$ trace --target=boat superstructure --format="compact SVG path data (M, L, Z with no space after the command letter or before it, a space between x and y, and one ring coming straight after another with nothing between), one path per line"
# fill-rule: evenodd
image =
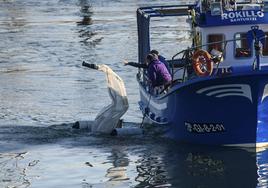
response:
M268 1L248 2L239 2L232 0L198 0L196 4L167 6L144 7L137 10L138 35L139 43L139 62L144 63L145 57L151 51L150 38L150 22L154 17L177 16L183 16L190 26L192 45L176 54L168 60L173 80L172 84L167 88L162 87L151 89L148 80L146 70L140 70L137 77L139 83L141 99L139 103L143 114L155 124L163 128L167 137L183 142L214 145L228 145L261 146L268 145L268 38Z

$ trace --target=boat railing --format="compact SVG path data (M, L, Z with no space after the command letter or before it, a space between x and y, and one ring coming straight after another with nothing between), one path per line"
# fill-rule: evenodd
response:
M245 10L260 9L267 9L267 0L257 1L238 1L234 0L226 1L205 0L200 0L199 6L197 6L201 9L199 11L202 13L210 12L212 16L213 15L220 15L222 12L227 11Z
M191 69L193 64L192 59L193 54L196 50L201 49L210 45L220 44L224 44L223 50L221 53L221 57L212 57L212 59L214 58L218 58L217 61L215 70L213 75L217 74L219 68L220 62L219 60L222 59L225 53L227 45L230 42L246 40L248 39L244 37L240 37L240 38L233 39L221 41L213 42L188 48L181 51L172 56L172 60L168 61L171 66L171 69L172 79L175 80L174 76L177 71L183 70L182 78L180 79L183 83L184 82L188 79L186 79L186 74L189 69ZM266 36L260 37L256 43L256 40L254 44L256 59L255 57L252 63L252 65L253 69L257 69L255 64L259 54L260 47L258 42L264 38L267 38L268 36L264 35ZM180 55L182 55L182 57L180 58L176 58Z
M171 68L172 78L174 81L174 76L177 71L182 70L183 68L183 72L182 79L181 77L182 82L186 81L186 74L187 70L191 69L192 65L192 56L194 52L195 51L204 47L206 47L210 45L219 44L224 44L224 46L222 54L223 55L226 49L227 43L232 42L238 40L242 40L246 38L237 38L239 39L235 39L220 41L208 43L205 44L192 47L190 47L179 52L172 56L172 60L168 62L171 64ZM182 57L178 59L175 58L180 55L181 55L182 55ZM218 70L219 63L218 62L216 69ZM220 58L222 58L221 56ZM175 70L176 68L176 71Z

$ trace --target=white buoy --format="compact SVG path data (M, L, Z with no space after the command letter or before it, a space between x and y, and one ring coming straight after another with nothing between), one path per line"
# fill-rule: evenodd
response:
M74 123L72 127L72 128L77 129L89 129L87 130L91 131L92 125L93 122L91 121L78 121Z
M123 127L125 128L117 128L112 131L111 135L116 136L123 136L140 135L144 134L144 130L142 128L134 127L127 127L129 128Z

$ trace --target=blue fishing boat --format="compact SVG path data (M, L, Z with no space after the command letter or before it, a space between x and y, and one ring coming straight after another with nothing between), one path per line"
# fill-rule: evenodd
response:
M199 0L194 4L182 5L142 7L137 10L138 42L138 49L139 63L144 63L146 56L151 50L150 41L150 22L157 17L183 17L189 24L191 35L191 46L179 52L167 60L171 69L172 83L169 87L159 87L152 89L148 80L146 69L140 69L137 75L140 91L140 108L144 116L157 126L163 128L164 135L180 142L211 145L262 147L268 145L268 41L267 37L268 31L268 1L248 2L239 2L232 0Z

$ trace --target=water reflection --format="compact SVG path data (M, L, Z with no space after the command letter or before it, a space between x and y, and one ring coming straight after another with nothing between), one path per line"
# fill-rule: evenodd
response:
M138 174L135 180L139 183L136 187L149 187L153 186L164 187L247 187L251 188L256 186L261 187L267 187L267 172L268 152L267 150L260 153L253 152L242 149L232 148L234 149L224 148L210 148L187 146L183 147L179 145L180 149L169 148L164 152L159 150L159 153L154 150L146 153L138 160L137 171Z
M127 167L129 164L129 162L128 155L120 150L116 149L112 149L111 154L107 159L108 161L112 163L112 167L108 168L107 171L106 177L109 178L108 182L114 186L116 185L118 186L124 181L129 180L128 176L127 175Z
M76 23L79 25L92 25L93 23L92 17L93 13L92 7L91 3L87 0L80 0L79 2L79 6L81 7L80 11L82 19L82 20Z
M257 160L258 174L259 178L258 176L258 187L267 188L268 186L268 149L265 150L257 153Z
M31 183L28 176L27 178L27 170L38 163L38 161L33 161L29 163L26 165L22 163L27 152L21 152L23 153L18 153L2 154L0 153L0 180L2 186L7 187L28 187L32 184Z
M164 164L161 156L153 155L154 156L148 155L144 155L142 159L138 160L138 164L139 162L141 164L136 166L138 175L135 179L135 180L140 183L136 186L139 187L158 186L164 187L165 186L171 185L168 180L168 171L164 168L166 168Z
M127 138L117 139L113 137L97 137L76 133L68 135L66 130L64 134L58 130L49 130L38 128L34 129L32 128L24 129L22 127L10 132L8 128L1 134L1 138L9 132L11 133L2 139L10 144L3 147L11 148L11 145L23 142L28 145L45 144L50 140L51 145L41 145L26 152L11 152L0 153L0 186L14 186L27 187L31 185L35 187L42 185L73 187L80 187L82 180L82 187L175 187L196 187L200 188L215 187L241 187L245 188L260 187L267 187L268 171L268 150L259 151L259 152L236 148L228 148L210 147L186 145L179 145L175 143L161 142L149 139L143 139ZM10 138L10 134L19 133L16 138ZM23 145L17 146L22 149ZM94 148L98 145L98 149Z
M80 8L81 20L77 22L77 23L79 30L79 37L82 38L82 42L87 46L89 45L94 47L103 39L102 37L98 38L94 38L95 35L97 35L97 33L94 29L93 20L92 18L93 14L93 8L91 3L87 0L80 0L78 6L79 4Z
M13 33L15 32L19 32L23 31L25 25L27 20L24 18L27 16L27 12L22 4L18 4L16 3L14 4L8 1L3 1L5 2L0 2L1 3L0 6L1 10L0 15L2 19L1 20L0 25L0 29L6 30Z

